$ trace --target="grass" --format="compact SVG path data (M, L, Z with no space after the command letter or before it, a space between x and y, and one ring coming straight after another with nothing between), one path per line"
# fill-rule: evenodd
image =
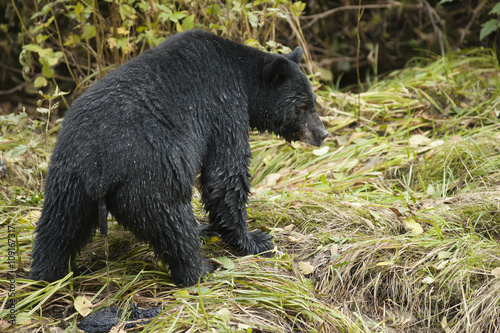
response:
M249 208L249 228L267 227L275 234L276 254L271 258L254 256L237 257L216 238L204 246L204 253L222 264L222 268L196 286L182 289L173 285L167 268L153 256L148 246L135 242L126 231L111 223L108 239L97 236L77 258L82 275L71 275L53 284L26 280L35 225L42 205L41 184L57 129L47 138L27 128L33 124L24 119L3 120L3 139L0 144L10 168L9 175L0 185L0 248L13 250L12 257L0 256L0 328L15 332L48 331L55 326L71 330L82 317L73 307L77 296L85 296L92 302L92 311L112 305L127 308L133 302L141 308L159 307L163 312L150 323L126 330L150 332L293 332L379 332L394 331L417 332L494 332L500 329L500 133L499 108L500 78L498 62L490 50L474 49L450 54L443 58L415 59L404 69L382 78L357 95L317 86L323 121L331 134L322 150L298 143L288 144L267 134L252 133L253 160L251 166L253 193ZM15 273L17 327L8 327L10 282ZM193 202L197 218L207 220L196 192ZM22 145L28 147L26 153L11 157L14 149ZM361 104L359 117L353 116L357 103ZM15 235L9 235L9 225L15 229Z

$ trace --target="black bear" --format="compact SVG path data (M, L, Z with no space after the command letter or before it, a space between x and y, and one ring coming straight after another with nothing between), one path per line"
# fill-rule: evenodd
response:
M156 254L168 263L174 282L181 286L195 285L199 278L211 270L210 265L201 255L198 224L191 208L192 186L199 173L203 204L209 215L209 229L217 233L241 254L257 254L273 249L272 236L261 230L248 232L246 226L246 204L250 189L248 168L251 153L248 141L250 128L275 133L288 141L299 140L320 147L327 133L315 110L315 96L310 83L298 66L303 54L300 46L285 56L268 53L224 39L208 32L188 31L171 37L157 47L147 51L111 72L74 101L63 122L62 129L55 147L45 185L45 200L42 214L37 226L30 275L30 279L52 281L67 275L69 259L74 257L98 227L106 234L108 212L113 215L118 223L134 233L139 240L149 242Z

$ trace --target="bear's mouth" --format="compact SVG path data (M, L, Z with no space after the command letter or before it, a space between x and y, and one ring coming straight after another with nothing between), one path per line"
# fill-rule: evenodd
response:
M319 129L315 131L304 130L300 132L297 134L298 138L299 141L318 147L319 147L323 144L324 140L328 135L328 132L323 128L324 129Z
M329 134L316 113L313 113L308 116L305 123L301 124L300 129L297 134L300 141L314 146L319 147L322 145L324 140Z
M281 124L276 123L273 125L279 125L279 131L273 131L288 142L298 141L306 143L314 146L319 147L323 144L324 140L329 134L320 119L316 112L311 112L304 117L303 121L298 121L292 118L292 121L280 123Z

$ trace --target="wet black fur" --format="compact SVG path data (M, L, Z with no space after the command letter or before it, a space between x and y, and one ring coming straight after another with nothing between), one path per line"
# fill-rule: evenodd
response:
M319 146L327 134L314 109L315 97L309 82L297 65L303 55L300 48L285 56L270 54L226 40L206 32L192 31L173 36L157 47L144 53L113 71L93 86L74 102L63 123L63 127L54 150L45 187L45 200L42 215L37 227L30 274L31 279L52 281L62 277L68 272L68 261L86 244L97 227L107 233L106 219L108 210L121 225L133 232L137 238L150 243L155 252L167 262L176 283L185 286L195 284L210 268L200 254L198 229L191 205L192 185L197 174L201 172L202 199L210 218L210 229L218 233L241 254L257 254L274 248L270 236L262 231L248 232L246 226L246 202L250 190L248 166L251 154L248 142L248 128L275 132L288 141L301 140Z

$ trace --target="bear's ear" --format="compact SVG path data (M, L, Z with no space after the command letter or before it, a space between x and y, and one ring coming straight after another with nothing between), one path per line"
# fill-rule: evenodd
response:
M303 49L299 46L292 51L292 52L285 55L288 59L298 64L299 64L302 58L303 53Z
M275 59L264 67L263 72L263 76L266 81L272 84L276 84L281 82L285 80L289 71L290 67L289 62L284 59L280 57Z

